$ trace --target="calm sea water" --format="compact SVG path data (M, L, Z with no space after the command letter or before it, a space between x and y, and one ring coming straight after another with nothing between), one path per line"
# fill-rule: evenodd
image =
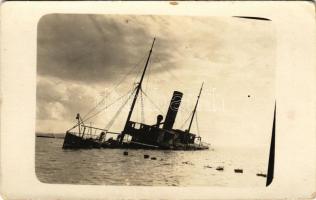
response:
M46 183L96 184L113 185L135 185L158 186L219 186L244 187L265 186L266 179L255 175L260 172L266 173L268 156L266 150L215 147L211 150L201 151L169 151L147 150L128 150L128 156L122 155L125 150L119 149L64 150L62 148L63 139L47 138L36 138L36 173L39 180ZM156 160L144 159L144 153L157 158ZM235 168L243 169L243 173L234 173ZM225 167L223 171L215 170L219 166Z

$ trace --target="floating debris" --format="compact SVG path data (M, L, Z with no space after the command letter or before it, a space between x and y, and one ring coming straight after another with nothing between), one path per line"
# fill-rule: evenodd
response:
M128 155L128 152L126 151L125 150L123 154L125 155Z
M145 159L149 158L149 155L146 155L145 153L144 157Z
M256 175L258 176L265 177L268 175L261 173L257 173Z
M157 158L155 157L151 157L151 160L157 160Z
M171 165L171 163L164 163L161 165Z
M234 172L237 173L243 173L243 169L234 169Z
M184 164L192 165L194 164L188 161L183 162L181 163Z
M216 170L221 171L225 170L224 169L224 167L220 166L216 168Z

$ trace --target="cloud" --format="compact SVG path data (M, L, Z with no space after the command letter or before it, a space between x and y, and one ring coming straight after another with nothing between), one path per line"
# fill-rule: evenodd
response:
M78 81L87 83L113 81L132 66L143 57L148 54L149 48L153 39L154 35L148 31L149 22L145 20L139 20L138 18L127 16L123 17L113 16L91 15L50 14L43 17L38 24L38 51L37 70L39 75L58 77L62 79ZM164 58L164 61L173 59L173 53L167 51L169 48L155 48L155 53L157 57ZM170 41L166 41L164 44L173 45ZM160 42L164 43L162 37Z
M61 120L66 120L72 121L76 113L80 111L85 112L95 103L95 98L98 94L98 90L94 89L95 88L77 84L57 79L50 79L38 77L37 84L37 119L42 120L51 120L53 119L63 121Z
M153 68L153 72L159 73L164 68L170 68L175 69L179 67L179 60L183 60L187 57L194 57L198 59L206 58L215 62L220 60L224 57L216 52L221 49L221 38L217 35L224 31L227 23L226 21L215 18L210 21L208 17L161 16L95 15L65 14L51 14L43 16L38 25L38 42L37 71L39 75L57 77L63 79L88 83L110 82L120 77L140 60L148 55L149 48L154 37L158 37L153 51L152 60L161 62L161 67L157 68ZM138 71L133 71L134 74Z
M256 138L260 141L270 129L270 117L274 101L275 50L276 46L273 24L269 22L225 17L155 16L52 14L43 17L38 24L37 91L37 131L44 131L63 132L72 126L75 121L74 116L79 112L83 115L96 105L97 101L101 99L105 91L114 89L110 102L130 90L138 79L145 62L153 37L157 38L144 82L143 88L148 96L159 106L162 112L166 112L171 95L174 90L182 91L184 94L176 125L181 126L195 105L196 96L203 80L205 82L202 96L199 106L199 127L206 137L217 138L217 142L227 143L229 139L237 136L245 141L249 138ZM165 113L149 111L150 102L146 97L144 103L147 123L154 123L158 113L165 115ZM94 121L104 126L115 113L122 102L120 101L114 108ZM136 119L141 113L139 101L132 118ZM124 123L128 109L124 111L117 121ZM121 130L123 124L116 124L116 129ZM252 119L257 123L249 124L247 119ZM211 93L216 87L216 97ZM122 81L119 87L114 86ZM217 112L212 108L218 107ZM126 76L129 71L132 75Z

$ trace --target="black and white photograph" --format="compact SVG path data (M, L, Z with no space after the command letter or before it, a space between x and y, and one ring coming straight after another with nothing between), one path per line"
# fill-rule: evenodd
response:
M275 68L276 50L275 29L270 19L235 16L231 17L144 15L47 14L40 19L37 30L37 75L36 106L36 175L41 182L50 183L146 186L197 186L266 187L266 182L276 101L275 96Z
M1 5L0 48L0 199L59 200L101 200L108 199L151 200L194 199L198 200L271 199L315 199L316 189L316 83L316 44L315 3L306 1L7 1Z

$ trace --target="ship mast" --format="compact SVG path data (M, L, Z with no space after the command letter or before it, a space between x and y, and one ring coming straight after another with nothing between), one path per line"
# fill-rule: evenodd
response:
M193 111L191 120L189 126L189 128L187 130L188 134L190 132L191 126L195 115L199 100L202 90L204 83L203 81L201 88L200 87L200 91L199 94L197 98L196 104Z
M120 140L119 142L122 143L125 135L125 131L131 118L137 99L139 92L141 89L142 84L147 67L149 62L152 51L155 41L156 38L154 38L153 43L152 42L151 48L149 52L145 66L140 80L136 88L136 92L132 103L130 109L125 125L124 129L121 135Z

